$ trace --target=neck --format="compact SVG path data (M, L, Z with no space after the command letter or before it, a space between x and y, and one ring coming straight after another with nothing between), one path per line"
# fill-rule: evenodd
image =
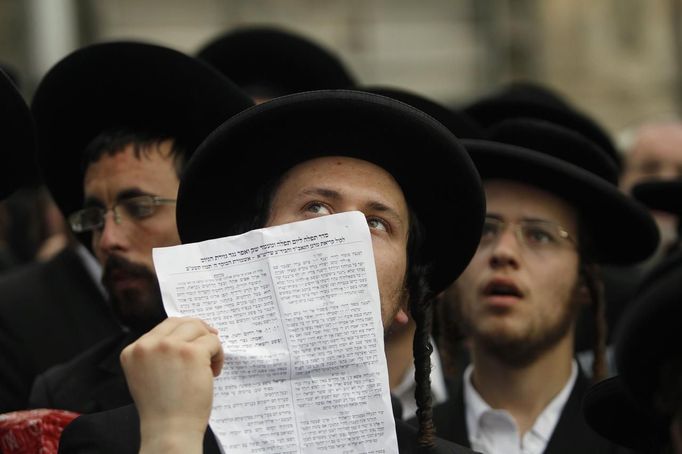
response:
M395 330L390 332L385 339L385 351L387 360L389 379L389 385L391 390L395 389L403 380L413 362L413 340L416 327L414 321L410 319L407 325L402 326Z
M474 366L472 380L474 387L484 400L494 409L504 409L512 415L522 436L530 429L539 415L564 387L571 375L573 360L573 334L571 329L571 333L549 348L530 364L520 367L506 364L479 346L476 342L472 342L472 361Z

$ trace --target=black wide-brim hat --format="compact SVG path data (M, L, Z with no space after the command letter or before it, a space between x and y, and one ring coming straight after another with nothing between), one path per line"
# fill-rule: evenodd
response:
M632 195L650 209L667 212L678 216L682 215L682 180L651 180L642 182L636 185L632 189Z
M390 98L363 92L340 90L324 90L281 97L242 112L221 126L200 146L188 166L180 184L177 208L177 224L182 243L194 242L241 233L243 221L257 217L258 205L253 196L299 163L324 156L347 156L374 163L389 172L401 187L408 204L424 226L425 244L422 257L433 265L428 280L432 290L438 292L454 281L472 257L479 243L485 205L480 178L467 153L453 134L433 118L410 106Z
M210 64L227 76L241 87L257 86L270 88L282 95L314 90L348 88L355 84L354 78L338 57L331 51L305 37L290 31L272 27L249 27L234 30L224 34L213 40L200 49L197 56Z
M479 125L468 115L462 111L449 108L439 103L419 94L407 90L394 87L369 86L365 87L360 86L356 89L392 98L412 106L426 113L437 120L452 132L457 138L483 139L486 135L484 129Z
M597 433L605 439L638 452L655 452L661 445L661 441L665 439L665 429L660 423L659 418L648 409L642 406L632 397L623 383L621 376L615 376L597 383L589 388L583 397L582 408L586 423Z
M682 253L677 253L666 258L647 275L617 327L614 344L616 364L619 373L618 377L594 386L584 398L584 414L589 425L603 436L619 444L644 452L657 452L668 438L670 419L658 409L655 401L661 382L661 368L667 361L682 358L682 339L680 335L680 325L682 318Z
M463 110L486 129L506 119L522 117L539 119L553 123L578 132L600 146L613 160L615 164L620 165L620 157L614 145L607 132L591 118L568 103L562 96L546 87L538 84L527 82L518 82L510 84L487 96L481 98L466 106Z
M254 104L251 99L227 78L205 63L175 50L155 45L133 42L112 42L85 47L70 54L55 65L42 79L33 98L32 109L37 128L40 164L46 183L63 214L68 215L81 207L83 202L83 150L99 133L116 128L156 133L173 137L184 146L189 157L202 140L214 129L231 116Z
M33 121L27 104L9 77L0 70L0 122L2 133L2 153L3 161L0 167L0 200L4 199L25 184L32 181L37 173L35 158L35 138Z
M664 259L644 280L636 296L624 314L615 333L615 357L617 368L624 383L639 402L652 402L654 393L659 386L659 368L668 359L682 357L682 340L680 327L682 322L682 253L678 252Z
M622 265L639 262L650 256L656 249L659 239L658 229L649 213L635 201L624 195L612 184L597 174L575 164L548 154L546 150L531 149L494 141L462 140L483 180L496 179L512 180L540 188L554 194L570 203L577 211L584 230L590 234L592 259L597 263Z

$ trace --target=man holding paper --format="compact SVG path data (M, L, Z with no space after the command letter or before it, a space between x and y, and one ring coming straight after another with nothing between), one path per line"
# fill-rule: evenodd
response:
M429 323L432 297L450 284L467 264L479 241L484 205L480 180L466 152L446 128L422 112L394 100L372 94L347 91L320 91L288 96L249 109L227 121L204 141L191 161L181 181L177 210L178 229L183 243L206 241L195 246L204 251L213 243L205 240L241 234L255 228L272 227L228 240L237 241L250 235L264 235L260 245L219 255L204 254L182 272L217 271L213 279L224 280L223 270L240 257L255 263L268 251L266 234L286 228L288 223L299 223L293 229L304 229L327 215L356 210L350 218L337 217L350 224L353 235L358 232L358 216L365 219L374 263L383 331L395 323L406 323L409 309L417 325L414 348L420 425L418 432L399 422L393 427L380 429L392 443L371 450L380 452L454 452L467 452L459 447L434 439L430 413ZM195 318L169 318L123 351L121 359L136 406L80 418L64 433L61 452L85 452L94 447L103 452L202 452L218 452L212 430L205 431L210 417L219 410L213 398L214 375L232 375L242 359L224 355L220 337L234 336L230 329L220 331ZM186 297L189 289L211 291L210 283L185 281L175 288ZM276 294L281 298L281 268L268 267ZM350 286L332 280L322 289L353 293ZM318 452L301 438L290 452ZM367 452L365 444L342 449L331 449L327 452ZM307 250L304 243L312 235L304 235L297 251L286 249L279 256ZM341 238L330 234L329 238L318 237L309 249L322 248L321 242ZM240 452L259 452L258 436L252 446L245 443ZM295 420L297 437L304 431L305 416ZM267 452L283 452L279 443L267 446ZM338 268L343 266L344 249L338 253Z

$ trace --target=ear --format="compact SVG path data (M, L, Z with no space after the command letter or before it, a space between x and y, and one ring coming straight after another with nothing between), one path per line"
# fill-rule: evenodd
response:
M409 317L406 311L406 308L401 307L397 312L394 317L393 323L397 325L405 325L409 322Z

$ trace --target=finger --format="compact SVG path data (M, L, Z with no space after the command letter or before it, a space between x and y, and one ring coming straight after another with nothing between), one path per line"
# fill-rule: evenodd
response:
M211 368L214 376L218 376L222 370L224 363L224 354L222 344L218 336L214 334L207 334L196 339L193 343L205 351L210 363Z
M165 337L172 341L177 341L190 342L200 337L210 333L215 335L217 333L212 333L207 324L198 319L187 318L175 326L173 330L167 333Z

